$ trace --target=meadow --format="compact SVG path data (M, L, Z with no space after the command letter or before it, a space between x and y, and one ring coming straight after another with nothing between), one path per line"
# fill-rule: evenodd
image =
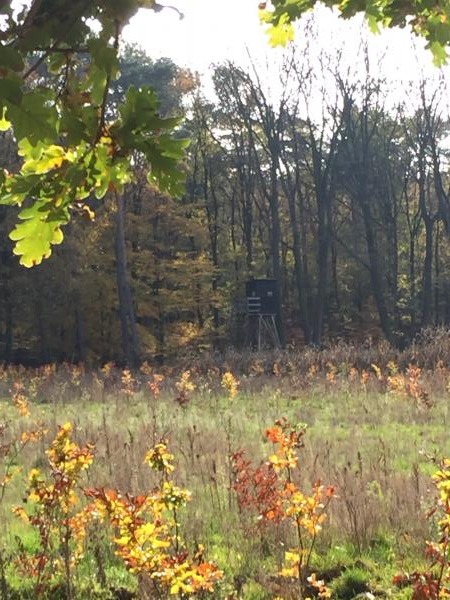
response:
M275 598L446 598L450 577L447 550L450 476L442 459L449 454L450 343L445 332L436 332L402 354L385 345L337 345L323 351L308 350L261 354L228 353L224 356L183 357L177 367L153 367L145 363L136 373L108 364L96 371L73 365L50 365L34 370L6 365L0 370L2 487L0 493L1 550L0 598L143 598L188 597L253 600Z

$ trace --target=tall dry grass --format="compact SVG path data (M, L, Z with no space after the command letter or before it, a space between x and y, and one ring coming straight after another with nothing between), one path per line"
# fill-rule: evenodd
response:
M324 551L344 542L362 556L384 538L389 539L399 557L419 552L430 531L424 515L429 504L432 457L450 454L448 435L450 368L450 338L448 332L439 330L424 334L410 350L399 353L385 344L356 346L344 343L319 351L310 349L258 354L229 352L224 356L209 355L175 366L157 367L146 365L134 373L108 364L98 372L71 365L46 366L34 371L7 365L0 370L0 395L4 418L8 420L11 391L15 383L20 382L34 412L48 430L47 439L24 451L24 470L44 464L45 447L56 431L57 424L68 420L74 423L78 440L96 443L96 460L89 474L92 486L112 486L135 493L151 488L152 476L142 462L148 447L165 437L177 459L178 484L191 490L193 498L183 523L186 538L193 544L205 542L214 557L229 562L234 578L248 577L250 572L263 583L268 574L261 567L268 559L281 565L284 548L289 547L289 537L282 525L258 535L253 515L239 513L234 492L230 454L241 448L257 463L271 451L262 434L282 414L292 422L301 421L309 424L305 447L301 453L301 474L306 487L318 479L337 486L339 499L332 503L330 518L319 543ZM20 498L20 487L14 488L0 510L11 540L17 531L8 511ZM223 386L223 373L232 373L239 382L238 394L231 398Z
M149 386L154 376L152 369L130 375L133 381L123 384L123 371L110 367L107 373L89 372L66 365L34 371L11 368L4 369L0 381L0 393L7 403L12 383L18 379L24 381L27 395L43 414L51 433L61 419L73 419L79 426L79 434L96 441L104 479L114 476L119 484L137 486L142 481L139 459L147 447L162 436L170 436L188 478L208 478L212 480L227 469L229 450L244 444L254 456L261 450L261 433L272 420L285 413L311 424L311 446L304 456L308 470L333 477L338 465L364 464L356 455L363 456L369 444L372 462L365 466L364 472L372 472L376 467L378 480L385 482L394 468L389 466L401 440L384 439L377 429L388 422L406 427L420 425L433 429L446 423L447 413L445 401L450 380L450 370L440 362L436 370L420 372L420 384L430 398L430 406L416 398L389 388L389 377L394 363L401 373L402 365L392 360L383 362L392 366L383 370L383 363L372 354L363 363L368 369L357 370L349 361L339 362L346 355L340 347L328 355L318 360L316 351L304 357L300 369L298 356L289 354L249 357L246 374L245 357L241 357L239 373L240 393L233 402L227 399L221 386L220 372L233 369L231 357L220 369L205 364L190 366L192 387L183 406L178 403L179 393L177 386L180 376L174 369L167 370L156 399ZM376 365L383 374L377 374L372 365Z

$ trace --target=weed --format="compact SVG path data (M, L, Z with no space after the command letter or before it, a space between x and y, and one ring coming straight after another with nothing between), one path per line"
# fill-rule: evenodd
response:
M338 600L351 600L360 594L369 591L369 574L364 570L358 567L354 567L348 569L332 582L332 597Z

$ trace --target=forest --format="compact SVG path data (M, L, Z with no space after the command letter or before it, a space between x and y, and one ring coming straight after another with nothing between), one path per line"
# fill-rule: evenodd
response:
M190 140L184 161L185 191L178 197L160 191L145 179L145 161L135 161L132 180L121 193L110 193L103 202L91 197L65 228L66 238L62 246L54 246L52 259L29 271L19 265L8 237L17 215L13 207L1 207L0 360L34 365L57 361L137 365L145 360L170 361L177 354L248 346L242 307L248 279L275 278L281 288L278 325L282 344L321 346L339 340L385 339L400 349L411 343L423 327L450 324L450 258L447 244L450 229L447 82L437 75L408 85L385 80L363 47L356 67L342 66L342 51L317 53L312 26L305 48L285 50L269 90L265 70L253 62L247 69L232 63L216 64L211 72L213 90L203 88L197 76L167 59L152 60L136 47L126 47L121 56L121 73L110 94L110 111L124 97L130 85L150 85L158 91L163 117L187 114L176 135ZM9 131L2 132L1 153L3 167L12 170L19 159L14 139Z

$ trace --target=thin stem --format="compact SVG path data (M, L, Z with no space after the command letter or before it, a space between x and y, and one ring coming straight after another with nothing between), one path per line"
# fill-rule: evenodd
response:
M70 560L70 548L69 543L71 535L71 530L68 521L66 520L64 531L62 535L63 555L64 563L65 577L67 600L72 600L73 596L72 591L71 577Z
M439 575L437 582L437 596L439 599L441 590L444 573L448 565L448 559L447 554L449 547L448 530L445 533L445 543L442 555L441 565Z
M177 512L175 506L173 508L173 514L175 529L175 549L178 554L179 551L179 526L177 520Z
M298 576L299 596L300 600L303 600L304 595L303 574L302 572L303 568L303 559L304 545L301 526L300 517L296 514L295 521L298 540L299 559L298 566ZM290 485L292 482L292 475L291 470L289 466L286 467L287 475L287 480ZM285 454L287 460L289 458L286 452Z
M103 92L103 96L100 111L99 125L98 126L95 139L94 144L98 142L104 132L106 117L107 102L112 76L110 67L107 75ZM115 22L116 28L114 42L113 47L117 52L119 44L120 28L120 23L117 21Z

